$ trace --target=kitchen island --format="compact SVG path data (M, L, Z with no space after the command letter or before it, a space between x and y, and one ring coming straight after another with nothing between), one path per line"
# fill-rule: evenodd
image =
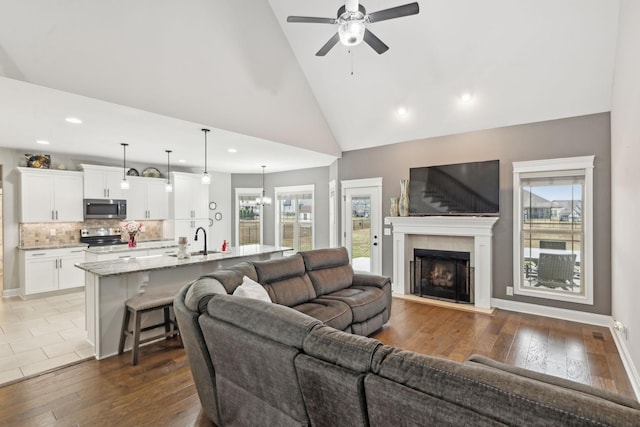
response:
M77 267L85 271L86 319L87 337L94 347L95 357L101 359L117 354L125 300L143 293L177 292L181 287L205 274L218 269L228 267L242 261L266 260L280 257L291 248L262 245L247 245L233 248L224 253L216 252L206 255L198 255L183 259L164 254L142 256L76 264ZM143 325L157 322L159 318L149 315ZM129 339L126 348L130 348Z

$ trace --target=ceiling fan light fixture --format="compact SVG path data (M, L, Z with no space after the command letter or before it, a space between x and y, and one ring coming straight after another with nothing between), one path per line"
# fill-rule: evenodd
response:
M346 46L354 46L359 44L363 41L365 32L365 26L363 20L348 20L339 24L338 31L341 43Z

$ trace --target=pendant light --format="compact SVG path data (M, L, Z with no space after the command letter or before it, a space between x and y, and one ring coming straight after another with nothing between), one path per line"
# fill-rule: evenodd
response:
M126 149L129 144L125 143L120 143L123 147L123 178L121 182L120 188L123 190L128 190L129 188L129 182L126 177Z
M170 154L173 150L165 150L167 154L167 182L165 188L165 192L169 193L173 191L173 187L170 180Z
M204 148L204 171L201 177L201 183L205 185L209 185L210 183L210 176L208 175L207 168L207 133L211 130L207 129L203 128L204 129L200 129L204 132L204 139L205 143Z
M264 177L266 165L262 165L262 189L261 196L257 198L256 199L256 203L259 205L266 206L270 206L272 202L271 198L266 196L264 182Z

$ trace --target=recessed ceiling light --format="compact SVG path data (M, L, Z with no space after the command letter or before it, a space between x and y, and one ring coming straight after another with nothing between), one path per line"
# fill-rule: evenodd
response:
M463 92L460 96L460 100L461 102L466 104L470 103L473 99L473 94L470 92Z
M36 143L39 144L44 145L48 145L51 143L47 140L37 140Z
M237 153L238 150L234 148L230 148L226 150L228 151L226 152L233 153Z
M81 124L83 123L82 120L76 117L66 117L65 120L66 122L74 124Z
M184 159L179 159L178 162L181 163L186 163L186 160Z
M401 117L405 116L408 114L408 110L407 107L403 106L399 106L396 111L397 115Z

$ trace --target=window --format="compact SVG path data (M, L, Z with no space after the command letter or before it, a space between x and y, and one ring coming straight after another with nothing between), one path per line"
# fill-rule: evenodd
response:
M514 162L514 290L516 294L588 304L593 304L592 261L592 204L593 156L524 162Z
M236 241L239 246L254 244L262 244L263 239L262 208L256 201L256 198L260 197L261 193L261 189L257 188L238 188L236 191Z
M281 187L275 187L276 213L276 244L280 246L291 247L295 251L300 251L309 250L314 248L314 185L304 185L303 186Z

